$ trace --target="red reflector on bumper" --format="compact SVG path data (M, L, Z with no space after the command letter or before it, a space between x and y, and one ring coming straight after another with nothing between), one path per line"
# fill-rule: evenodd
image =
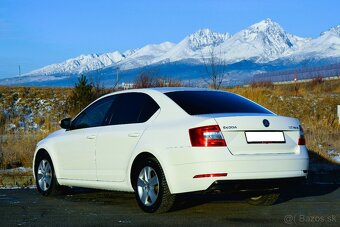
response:
M222 177L227 176L227 173L215 173L213 174L202 174L196 175L192 178L200 178L215 177Z

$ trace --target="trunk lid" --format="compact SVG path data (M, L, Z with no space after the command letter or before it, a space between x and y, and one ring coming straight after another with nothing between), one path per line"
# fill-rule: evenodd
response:
M227 144L228 149L233 155L256 154L284 154L295 153L299 152L298 141L300 134L299 127L299 123L298 119L274 115L270 115L236 116L231 115L229 116L216 116L214 117L222 132Z

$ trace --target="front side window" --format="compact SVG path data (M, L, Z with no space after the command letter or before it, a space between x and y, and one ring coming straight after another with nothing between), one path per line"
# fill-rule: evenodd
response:
M73 120L71 125L71 129L79 129L83 128L96 127L104 125L105 123L108 112L113 103L115 99L115 96L110 96L103 98L94 103L82 112Z

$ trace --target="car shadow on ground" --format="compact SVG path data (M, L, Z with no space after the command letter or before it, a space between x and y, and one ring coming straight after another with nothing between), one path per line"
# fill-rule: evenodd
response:
M321 156L315 152L309 150L309 171L306 183L299 187L288 189L284 189L277 203L283 203L295 198L308 197L325 195L330 193L338 189L340 185L340 165L325 158Z
M197 193L191 194L183 194L178 196L178 200L173 210L174 211L191 208L193 207L202 205L207 203L220 202L239 202L246 201L250 196L244 193L238 193L234 194L230 193ZM307 197L320 196L331 193L339 188L339 185L335 184L306 184L300 185L296 188L280 190L280 196L278 200L274 205L284 203L289 201L293 199Z
M301 186L301 187L290 190L283 190L282 194L277 202L277 204L286 202L293 199L298 198L320 196L331 193L339 188L339 184L305 184Z
M335 161L331 161L327 159L313 151L309 150L309 167L308 182L310 183L329 184L333 183L338 184L340 184L340 165L339 163L335 163Z
M78 202L87 202L111 205L118 204L126 204L127 200L131 202L129 204L135 204L135 197L133 193L107 191L91 189L75 188L65 190L61 196L56 197L63 200ZM249 195L242 193L204 192L199 193L194 193L178 194L175 205L171 211L177 211L184 210L210 203L222 203L220 202L233 203L246 202ZM288 202L294 199L308 197L320 196L331 193L339 188L340 185L336 184L315 184L305 183L307 184L297 185L299 187L281 190L281 194L278 200L274 205Z

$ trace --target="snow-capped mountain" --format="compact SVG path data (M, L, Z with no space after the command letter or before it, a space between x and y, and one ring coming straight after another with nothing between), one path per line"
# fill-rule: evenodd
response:
M172 48L166 53L158 58L153 59L153 63L168 62L172 62L191 59L195 59L197 61L202 61L202 56L208 56L210 48L216 48L230 38L230 35L227 33L219 33L212 31L208 29L202 29L186 37Z
M99 55L97 54L81 55L75 58L69 59L63 62L47 66L40 69L35 70L27 75L42 75L61 74L65 73L68 74L72 74L81 73L102 68L111 65L120 61L126 57L117 51L113 52Z
M187 36L183 40L178 43L165 42L158 44L150 44L138 49L127 50L122 53L115 51L111 53L82 55L57 64L53 64L33 71L25 75L23 81L65 80L66 78L85 73L90 73L94 74L98 71L104 72L108 75L119 67L120 73L129 72L131 77L131 70L137 70L144 67L159 67L161 66L171 72L171 75L176 74L178 70L170 70L169 68L181 65L183 71L183 67L193 65L202 65L203 59L210 58L213 50L215 57L223 59L229 64L234 64L237 70L237 64L241 62L251 62L253 71L256 71L256 65L283 62L296 65L300 62L311 59L331 59L338 62L340 61L340 25L321 33L319 37L313 39L296 36L287 32L277 23L269 19L265 19L242 30L232 35L228 33L220 33L212 31L208 29L202 29ZM0 83L8 83L8 81L14 81L15 78L0 81ZM244 69L244 64L240 70L250 70ZM184 72L188 74L188 70L184 70Z
M225 51L224 54L225 59L229 62L235 62L247 59L252 59L256 62L261 63L271 61L283 56L295 49L298 49L303 43L307 42L308 39L298 37L288 33L284 31L282 27L277 23L269 19L266 19L247 28L237 33L221 45L221 49Z
M339 58L340 54L340 25L337 26L332 28L327 31L321 33L319 37L315 39L310 40L304 45L296 51L294 52L289 56L288 56L291 60L298 61L304 60L307 56L310 58L316 59L329 58Z
M165 43L157 44L147 45L139 49L131 51L127 51L128 55L127 55L125 51L123 55L126 57L119 62L118 61L117 67L118 65L121 70L131 69L132 68L142 67L146 65L152 64L154 59L155 59L162 56L170 50L175 46L175 44L170 42L163 42Z
M222 43L229 38L230 38L230 34L226 33L221 34L221 33L214 32L208 29L202 29L185 38L181 43L186 43L193 51L198 50L203 48L207 46L217 46Z

